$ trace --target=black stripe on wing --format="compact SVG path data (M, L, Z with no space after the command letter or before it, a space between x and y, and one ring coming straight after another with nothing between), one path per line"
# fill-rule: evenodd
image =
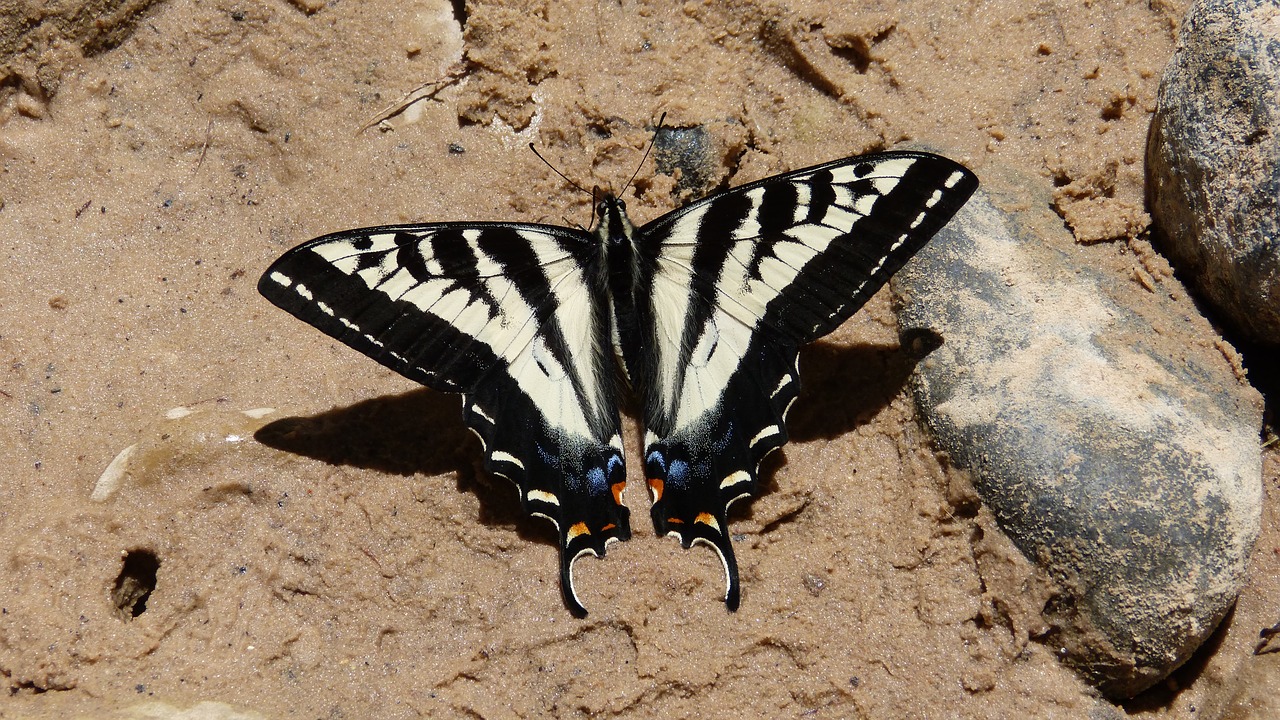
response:
M415 381L444 392L461 392L473 389L482 377L500 362L501 350L477 341L484 324L459 327L457 312L428 311L413 293L434 282L440 289L432 297L462 293L468 297L462 307L483 308L485 322L495 319L501 311L501 301L480 280L502 271L539 315L511 319L518 323L543 323L554 309L548 302L547 276L518 231L534 232L560 251L561 260L579 264L588 261L592 239L571 229L548 226L449 223L374 227L329 234L294 248L271 265L259 281L258 291L274 304L364 354ZM503 264L482 274L474 249L463 233L474 232ZM554 343L556 353L566 353L561 343Z
M806 218L794 228L772 227L760 234L762 255L768 243L793 231L803 240L805 228L829 228L826 219L833 210L850 210L847 200L838 190L848 188L856 204L874 197L870 212L855 221L849 231L831 240L827 250L803 267L784 291L770 305L762 325L782 330L801 345L828 334L859 310L965 203L977 187L977 177L961 165L940 156L909 153L887 153L849 163L835 163L817 170L804 183L811 189ZM910 159L909 167L886 193L881 191L876 172L887 163L884 159ZM852 167L859 179L845 184L833 182L833 173ZM786 185L770 184L765 187L765 208L770 204L770 192L788 194Z
M683 258L689 267L689 283L699 302L692 304L683 336L685 347L691 347L687 330L699 327L715 306L744 323L803 345L832 331L855 312L962 207L979 183L972 173L954 161L927 153L900 151L853 157L776 176L718 193L656 220L637 230L643 241L641 255L650 271L663 259Z

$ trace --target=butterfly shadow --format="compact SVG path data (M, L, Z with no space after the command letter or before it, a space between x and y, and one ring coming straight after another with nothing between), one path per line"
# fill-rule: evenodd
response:
M499 526L517 526L520 535L556 543L555 534L527 521L511 484L500 479L490 479L478 470L482 455L480 443L462 421L461 398L424 388L400 394L382 396L308 416L287 417L265 425L255 433L255 439L266 446L334 465L368 469L399 476L455 474L457 491L475 493L481 504L480 523Z
M915 366L942 343L941 337L927 331L917 331L904 336L900 345L838 345L816 341L800 351L800 393L787 418L788 437L794 442L833 439L864 425L885 409L904 389Z
M869 422L889 405L905 387L916 365L943 342L941 337L929 330L915 330L903 334L900 345L838 345L819 341L801 349L799 361L801 390L787 417L788 436L790 442L807 442L817 440L832 440ZM754 500L782 491L777 478L778 470L787 464L785 445L783 451L769 454L759 468L760 489L751 500L733 504L729 516L742 519L754 516ZM772 510L777 516L761 520L767 529L797 517L808 501L798 500L790 507Z
M308 416L287 417L269 423L255 432L255 440L269 447L334 465L368 469L399 476L455 474L457 492L473 492L480 501L479 522L489 526L513 528L522 539L557 546L559 541L552 526L525 514L510 483L482 472L482 450L479 442L463 423L460 397L423 388L399 394L382 396ZM833 439L870 421L901 392L916 364L942 341L937 336L927 335L895 346L879 345L842 346L819 342L806 347L800 353L801 391L786 421L791 442ZM783 453L774 453L761 467L761 495L777 491L776 470L786 462ZM750 503L735 504L733 514L750 513ZM634 417L633 403L624 402L622 411Z

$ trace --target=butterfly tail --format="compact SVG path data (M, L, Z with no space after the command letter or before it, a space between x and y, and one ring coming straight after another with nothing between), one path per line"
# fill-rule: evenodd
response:
M709 479L724 457L716 457L704 452L690 452L690 447L681 443L656 442L650 445L646 454L646 473L653 502L651 515L657 534L677 538L685 549L697 544L703 544L714 550L721 560L726 578L725 602L730 610L737 610L740 594L737 564L728 530L727 509L733 498L724 491L736 483L739 490L755 486L754 473L731 473L722 484L713 483Z
M625 484L624 473L618 456L618 462L592 463L589 458L584 470L567 471L559 467L534 469L534 473L523 476L518 484L530 488L523 495L525 512L551 521L558 528L561 586L564 600L574 617L586 617L587 610L579 599L574 584L573 564L585 554L603 558L610 543L630 539L629 509L622 503L621 494ZM543 478L558 479L567 476L579 478L574 491L559 487L553 492ZM614 469L614 476L610 478L604 474L609 469ZM611 479L612 483L602 482L602 478Z
M686 548L696 544L703 544L713 549L721 560L726 577L725 605L729 611L737 611L740 600L740 582L736 559L727 530L727 523L722 517L714 522L720 527L697 521L690 532L680 539Z
M595 513L596 519L585 519L574 522L568 520L560 525L560 575L562 594L566 605L575 617L581 618L587 616L587 610L578 597L573 578L573 565L583 555L604 556L610 543L630 539L629 512L624 506L616 505L611 508L602 508L604 513Z
M567 606L578 618L587 614L573 587L573 563L584 554L603 556L609 543L630 538L629 511L622 501L626 475L620 440L614 428L605 429L606 441L560 436L525 396L495 383L495 389L464 396L464 420L482 442L486 471L512 481L520 493L522 508L529 514L550 521L558 529L562 591Z

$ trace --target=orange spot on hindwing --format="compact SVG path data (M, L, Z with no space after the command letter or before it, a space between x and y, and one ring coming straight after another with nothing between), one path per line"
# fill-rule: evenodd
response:
M661 499L663 492L664 484L661 479L652 478L647 481L653 497L651 501L656 502Z

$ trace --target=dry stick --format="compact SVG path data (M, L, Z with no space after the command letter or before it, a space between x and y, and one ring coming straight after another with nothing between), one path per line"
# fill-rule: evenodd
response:
M432 99L446 87L455 84L465 76L465 69L461 63L456 63L446 74L444 79L432 81L422 84L401 96L398 100L376 114L355 132L356 136L375 125L403 112L412 105L424 99ZM421 91L434 86L435 88L425 93Z
M211 135L214 121L211 117L206 128L205 138L202 147L197 163L192 173L192 177L199 171L204 161L209 147L211 143Z

